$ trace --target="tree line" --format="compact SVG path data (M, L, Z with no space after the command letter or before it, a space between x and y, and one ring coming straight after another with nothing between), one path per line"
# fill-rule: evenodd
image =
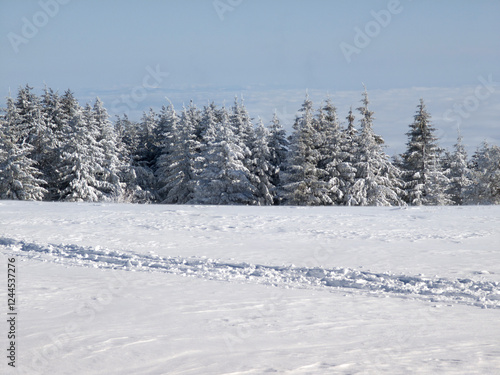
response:
M409 124L407 150L391 159L385 152L384 140L373 129L374 112L370 110L367 91L363 91L360 107L350 110L344 122L339 119L334 103L328 98L315 109L311 100L306 96L293 125L293 132L288 136L276 114L267 126L259 119L252 119L241 100L236 99L230 108L211 103L200 109L192 101L178 113L170 102L157 113L152 109L144 113L141 121L132 121L125 115L119 116L112 122L102 102L97 98L93 104L80 105L69 89L62 96L48 88L38 97L28 85L19 89L16 98L8 97L0 115L0 199L92 202L103 201L145 203L236 205L334 205L359 206L499 204L500 200L500 147L483 143L472 156L468 157L460 135L452 151L441 149L423 100L417 105L413 123Z

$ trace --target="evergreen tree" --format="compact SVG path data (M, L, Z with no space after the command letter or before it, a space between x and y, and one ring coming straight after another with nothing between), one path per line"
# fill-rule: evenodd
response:
M69 124L67 141L61 151L61 157L59 170L59 183L60 199L66 201L118 201L122 199L123 190L119 176L121 167L116 148L114 134L106 112L101 102L98 98L92 108L88 103L83 110L75 113Z
M17 126L19 122L17 109L11 98L7 98L7 107L0 118L0 199L27 200L42 200L44 196L47 192L43 186L47 183L40 178L41 172L36 167L36 163L30 156L34 148L24 140L26 139L18 140L19 135Z
M195 136L193 127L189 120L185 108L180 121L173 107L174 106L170 105L162 111L160 122L164 131L162 135L163 141L163 147L159 158L158 158L156 171L158 184L158 192L161 203L184 203L193 197L192 193L191 182L193 171L191 167L193 162L194 150L189 142L190 138Z
M162 203L177 204L184 204L194 199L196 179L195 161L198 156L199 144L196 138L195 129L195 124L192 116L193 112L189 109L184 108L180 120L176 122L172 151L169 157L161 156L159 170L163 177L159 179L160 192L164 191L166 194Z
M315 125L316 123L317 148L319 153L318 158L318 170L322 170L323 182L329 185L329 199L327 203L331 201L335 204L339 204L343 196L341 188L339 165L341 162L341 130L337 115L336 108L328 98L323 107L319 109Z
M358 141L358 132L354 124L355 117L351 107L346 118L348 122L346 128L341 133L339 143L339 164L336 166L339 173L339 183L341 191L341 204L346 205L353 205L354 203L352 196L350 192L355 183L355 179L357 170L354 165L356 161L356 156L358 153L359 146Z
M68 124L73 121L75 116L79 114L82 110L82 109L75 97L73 92L69 89L65 91L65 92L61 98L60 114L60 124Z
M471 176L472 178L472 172L469 168L468 163L468 159L466 150L462 142L462 136L459 134L457 142L454 146L454 152L447 157L447 162L445 167L448 171L447 176L449 180L449 184L447 192L455 205L463 205L465 196L467 190L472 183Z
M435 130L430 123L430 116L426 110L423 99L420 99L420 103L417 108L417 112L414 117L414 121L410 126L410 130L407 134L409 138L407 151L402 156L403 162L406 196L406 200L409 204L416 205L427 205L448 204L449 200L445 192L447 180L441 167L440 159L440 155L442 151L437 144L437 139L434 135Z
M244 163L247 167L251 162L252 154L251 149L255 140L255 136L253 126L249 115L242 101L239 102L236 96L230 117L231 130L237 137L238 146L240 147L245 156Z
M291 143L285 173L283 173L284 184L283 188L287 204L296 205L311 205L334 204L329 195L330 189L330 185L324 181L325 171L317 168L319 160L319 154L317 144L317 134L314 124L313 105L308 96L307 96L300 111L302 115L297 117L293 127L294 131L291 138Z
M153 171L157 158L159 154L158 141L156 137L158 133L157 129L158 127L158 114L151 108L147 113L145 112L140 123L139 142L136 160L138 164Z
M273 197L273 204L278 205L283 201L282 190L282 182L280 176L283 174L288 152L288 147L289 143L286 136L286 132L281 124L275 111L269 130L268 142L269 156L270 170L269 174L270 182L273 187L271 193Z
M146 202L157 200L156 188L157 184L155 173L156 162L159 155L158 141L155 137L157 133L158 119L158 115L151 108L147 113L145 112L138 126L137 141L137 146L132 155L132 165L133 173L135 177L136 191Z
M257 160L258 156L255 149L257 140L255 132L249 115L242 100L239 103L237 97L235 97L234 102L230 116L229 115L231 129L237 146L241 151L241 160L244 166L249 172L246 177L253 185L257 188L260 183L260 178L256 176Z
M350 186L347 196L349 197L348 205L373 205L377 206L396 205L400 205L399 192L401 182L399 178L400 173L398 169L391 164L388 157L382 149L384 142L381 136L375 134L373 130L373 112L369 110L368 105L369 104L368 95L365 88L363 95L362 104L358 109L361 115L361 130L358 141L358 151L354 158L354 167L356 171L354 184Z
M206 146L208 141L213 139L215 136L216 123L220 123L221 119L218 112L220 112L214 102L210 102L207 106L204 106L203 110L200 114L199 120L195 126L195 134L198 142L200 145L199 153Z
M101 165L103 158L102 151L96 139L96 130L93 123L94 119L91 106L87 105L83 111L77 112L69 123L69 128L68 141L64 146L61 153L61 159L59 171L60 175L59 180L60 199L64 201L73 201L80 202L84 201L95 202L106 199L102 189L100 178L104 175L104 169Z
M197 171L195 193L191 203L200 204L255 204L256 189L248 179L249 171L243 164L243 151L238 145L237 138L233 132L227 111L215 111L211 105L205 108L202 122L205 126L200 155L197 159Z
M66 140L64 136L64 129L67 124L64 120L61 99L58 94L51 89L45 87L41 101L42 115L46 124L47 132L44 141L44 147L40 154L40 167L44 180L47 181L47 187L48 193L46 199L52 201L57 200L59 196L58 185L58 173L57 168L61 157L60 152Z
M97 98L94 104L93 109L92 123L95 128L95 139L100 150L101 159L99 161L102 172L98 175L101 185L101 189L105 194L107 198L116 201L123 199L124 190L119 177L127 172L127 166L121 157L118 143L114 129L109 119L109 116L101 100Z
M38 170L38 175L44 179L44 172L50 168L48 164L50 158L50 154L53 137L51 130L47 125L46 120L43 115L42 106L39 98L32 92L33 88L27 85L23 88L21 87L18 92L17 99L15 103L17 114L16 121L11 131L15 138L18 145L24 144L30 146L29 158L36 163L32 166Z
M174 139L176 135L178 123L178 118L172 103L169 103L168 107L163 106L158 117L157 125L154 132L155 132L153 146L157 151L154 169L155 173L158 166L159 159L162 155L171 154L174 146Z
M1 133L2 140L0 142L0 199L29 200L42 200L47 190L42 186L47 183L39 177L41 174L39 170L33 166L37 164L28 156L32 149L28 144L18 145L12 142Z
M268 145L269 143L269 133L260 118L255 134L256 138L253 150L255 163L252 171L258 182L257 185L257 204L262 205L272 205L274 201L273 193L274 187L271 181L271 175L273 171L273 168L271 164L271 152Z
M471 162L471 167L473 175L473 179L472 184L466 189L465 204L500 204L500 147L496 146L489 146L485 141L473 156Z

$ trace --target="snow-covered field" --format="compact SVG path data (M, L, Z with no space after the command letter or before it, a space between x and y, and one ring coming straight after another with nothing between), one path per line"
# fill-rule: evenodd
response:
M16 370L9 367L4 354L0 364L1 374L442 374L500 374L500 207L460 207L380 208L340 207L303 208L295 207L230 207L51 203L1 201L0 206L0 241L1 273L7 278L7 258L17 258L17 307ZM7 291L3 282L0 292L3 348L7 349Z

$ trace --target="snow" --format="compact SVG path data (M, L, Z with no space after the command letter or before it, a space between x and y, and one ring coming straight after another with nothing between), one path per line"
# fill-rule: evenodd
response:
M16 256L18 269L18 354L16 371L8 367L4 358L1 374L407 374L500 374L500 245L500 206L430 207L291 207L193 206L24 202L0 201L0 251L2 274L6 274L6 258ZM6 290L0 287L0 300L6 301Z

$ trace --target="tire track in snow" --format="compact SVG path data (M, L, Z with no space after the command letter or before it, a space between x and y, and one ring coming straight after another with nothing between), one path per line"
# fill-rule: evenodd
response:
M222 281L244 282L296 288L330 288L361 291L379 295L392 295L401 297L414 298L443 303L450 302L489 308L500 308L500 282L480 281L469 279L426 278L419 276L398 275L389 273L375 273L339 267L329 269L288 266L274 266L232 262L194 257L187 258L177 257L164 257L105 249L98 247L86 247L70 244L41 244L0 237L0 247L24 257L49 261L70 265L89 266L106 269L122 269L146 272L162 272Z

